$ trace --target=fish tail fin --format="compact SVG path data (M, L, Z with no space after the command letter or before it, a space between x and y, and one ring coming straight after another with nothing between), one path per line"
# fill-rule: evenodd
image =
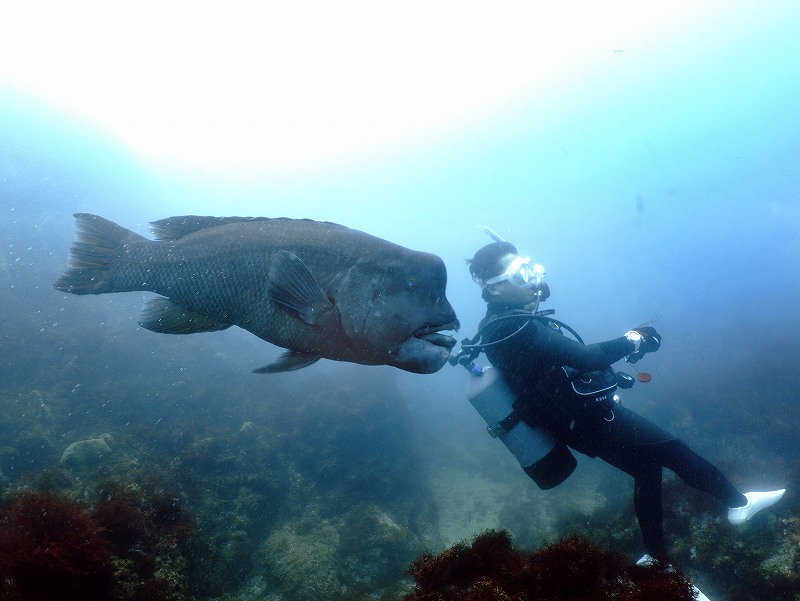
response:
M76 213L76 239L70 250L67 270L53 283L54 289L79 295L126 291L127 287L121 285L115 273L114 267L126 251L127 244L134 241L147 241L143 237L111 221L96 215L85 213Z

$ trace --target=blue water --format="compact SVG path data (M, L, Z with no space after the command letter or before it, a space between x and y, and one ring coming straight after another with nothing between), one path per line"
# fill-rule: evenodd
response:
M146 294L73 298L50 288L65 264L72 237L72 212L95 212L146 235L148 221L181 214L284 216L334 221L443 258L448 268L448 296L463 324L459 337L472 335L485 308L463 262L488 240L480 228L488 225L546 267L556 316L576 328L588 342L610 339L639 324L652 321L664 337L663 349L640 364L654 380L627 393L629 405L669 428L724 469L742 488L787 487L785 519L800 507L792 492L800 488L800 400L794 380L800 361L800 127L800 38L795 34L800 13L789 3L746 21L720 18L719 27L648 56L613 51L597 59L596 68L512 108L413 147L384 149L365 159L305 173L250 178L168 171L131 152L113 138L34 97L8 87L0 89L0 394L6 406L3 428L9 441L19 440L33 389L52 402L57 419L37 426L49 446L27 462L3 465L2 486L8 491L29 484L40 470L51 469L68 443L110 431L123 441L137 437L141 453L153 452L165 464L185 450L179 439L163 432L165 427L195 441L217 427L234 431L264 410L252 399L303 399L302 391L341 385L336 395L345 404L360 378L375 378L374 386L387 386L405 405L401 417L407 438L376 454L389 462L393 453L411 453L421 474L427 462L463 464L492 479L498 470L475 451L491 447L462 395L465 374L448 366L431 376L414 376L386 368L357 368L327 363L271 380L248 373L277 355L277 350L241 331L182 338L156 335L137 328L135 320ZM528 485L501 450L492 448L491 462L503 462L503 473ZM355 480L382 503L389 492ZM358 461L375 452L340 445ZM624 482L619 504L631 498ZM76 389L87 391L82 401L73 400ZM147 451L147 438L162 446ZM452 543L433 536L430 545ZM282 436L273 423L270 436Z

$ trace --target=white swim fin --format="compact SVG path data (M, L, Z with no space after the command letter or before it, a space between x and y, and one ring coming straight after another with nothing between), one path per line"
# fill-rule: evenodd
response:
M749 492L744 494L747 500L747 504L741 507L734 508L730 508L728 514L728 518L731 523L737 525L745 522L758 512L776 503L785 494L785 489L762 492Z
M644 554L636 563L637 566L656 566L660 562L648 554ZM696 601L711 601L708 597L693 584L691 585L696 595ZM675 569L669 564L667 564L664 569L668 572Z
M710 601L708 597L704 594L693 584L692 585L693 589L697 596L697 598L696 596L697 601Z

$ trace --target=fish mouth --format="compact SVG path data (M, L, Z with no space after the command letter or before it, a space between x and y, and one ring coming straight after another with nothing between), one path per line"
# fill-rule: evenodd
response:
M449 330L457 331L460 326L458 320L456 320L445 324L428 326L416 331L413 336L428 343L448 349L452 349L456 342L456 339L440 332Z

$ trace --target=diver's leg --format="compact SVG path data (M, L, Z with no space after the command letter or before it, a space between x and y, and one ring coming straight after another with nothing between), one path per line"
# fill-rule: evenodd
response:
M654 456L660 464L676 473L687 484L720 500L730 508L746 506L748 500L722 473L718 468L694 452L684 443L678 440L672 440L653 445L650 454Z
M643 538L647 553L656 558L661 559L667 556L664 540L663 525L662 486L662 467L650 464L647 469L635 479L634 500L634 508Z
M785 494L785 489L760 492L748 492L744 494L737 490L718 468L694 452L683 442L675 440L653 444L650 452L663 466L672 470L685 482L694 488L713 496L725 503L729 509L728 518L732 524L742 524L760 511L776 503Z
M663 529L662 486L662 466L646 453L646 448L637 447L626 449L613 448L601 450L598 456L611 465L631 475L634 479L634 504L635 512L647 553L653 557L663 559L667 557Z

